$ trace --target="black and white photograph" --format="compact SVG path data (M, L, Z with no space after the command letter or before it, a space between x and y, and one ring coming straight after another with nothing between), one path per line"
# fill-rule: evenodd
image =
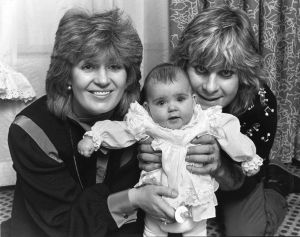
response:
M300 236L300 2L292 0L0 0L0 237L120 237L273 236Z

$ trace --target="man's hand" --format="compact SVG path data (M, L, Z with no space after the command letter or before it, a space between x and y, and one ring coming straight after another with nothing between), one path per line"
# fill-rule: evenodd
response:
M196 145L189 147L186 158L186 163L188 161L187 170L194 174L209 174L213 176L218 172L222 164L222 160L221 160L219 144L213 136L209 135L204 135L197 138L197 137L192 140L192 144Z
M153 139L151 138L149 138L145 141L141 141L139 144L138 148L139 152L137 157L139 161L139 167L140 169L148 172L157 169L161 168L161 151L154 151L151 145L151 143Z

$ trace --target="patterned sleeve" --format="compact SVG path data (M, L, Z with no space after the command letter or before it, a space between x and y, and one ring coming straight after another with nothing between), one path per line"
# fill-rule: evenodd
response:
M254 189L259 181L264 176L265 172L265 167L269 160L269 155L273 144L277 126L277 105L275 96L267 85L264 85L264 87L260 88L252 106L250 106L246 112L239 117L240 122L241 126L241 132L249 137L254 143L256 147L256 153L264 160L260 170L256 175L250 177L246 177L244 183L238 190L230 191L218 191L218 199L230 199L234 198L238 199L244 197Z
M226 152L233 160L237 162L241 162L241 166L244 173L248 176L254 175L260 171L260 167L263 163L263 159L257 155L256 148L252 140L247 136L240 132L240 123L237 117L230 114L224 113L220 113L218 121L219 125L218 130L220 131L220 135L217 139L220 145L222 150Z
M273 144L277 126L277 105L275 96L266 84L264 87L260 89L256 97L253 105L249 108L247 112L240 116L241 128L241 132L247 135L254 143L256 147L258 155L263 158L266 163L269 158L270 151Z

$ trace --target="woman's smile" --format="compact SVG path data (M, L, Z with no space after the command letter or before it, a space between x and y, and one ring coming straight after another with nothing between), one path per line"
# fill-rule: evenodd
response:
M107 90L103 91L91 91L89 92L98 97L105 97L109 95L114 91L111 90Z
M73 101L73 109L76 114L80 116L92 115L96 115L110 111L114 109L118 105L124 94L126 85L127 73L123 65L118 65L118 68L102 55L98 55L93 61L93 63L82 61L72 69L72 79Z

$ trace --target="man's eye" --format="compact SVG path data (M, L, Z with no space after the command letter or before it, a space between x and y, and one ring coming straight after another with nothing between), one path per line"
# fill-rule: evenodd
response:
M229 78L233 76L234 75L234 71L228 70L223 70L219 72L219 73L222 77Z
M113 71L118 70L119 70L123 68L123 66L118 64L112 64L107 67L111 70L115 70Z
M200 65L196 66L194 68L197 74L204 74L208 73L208 71L204 66Z

